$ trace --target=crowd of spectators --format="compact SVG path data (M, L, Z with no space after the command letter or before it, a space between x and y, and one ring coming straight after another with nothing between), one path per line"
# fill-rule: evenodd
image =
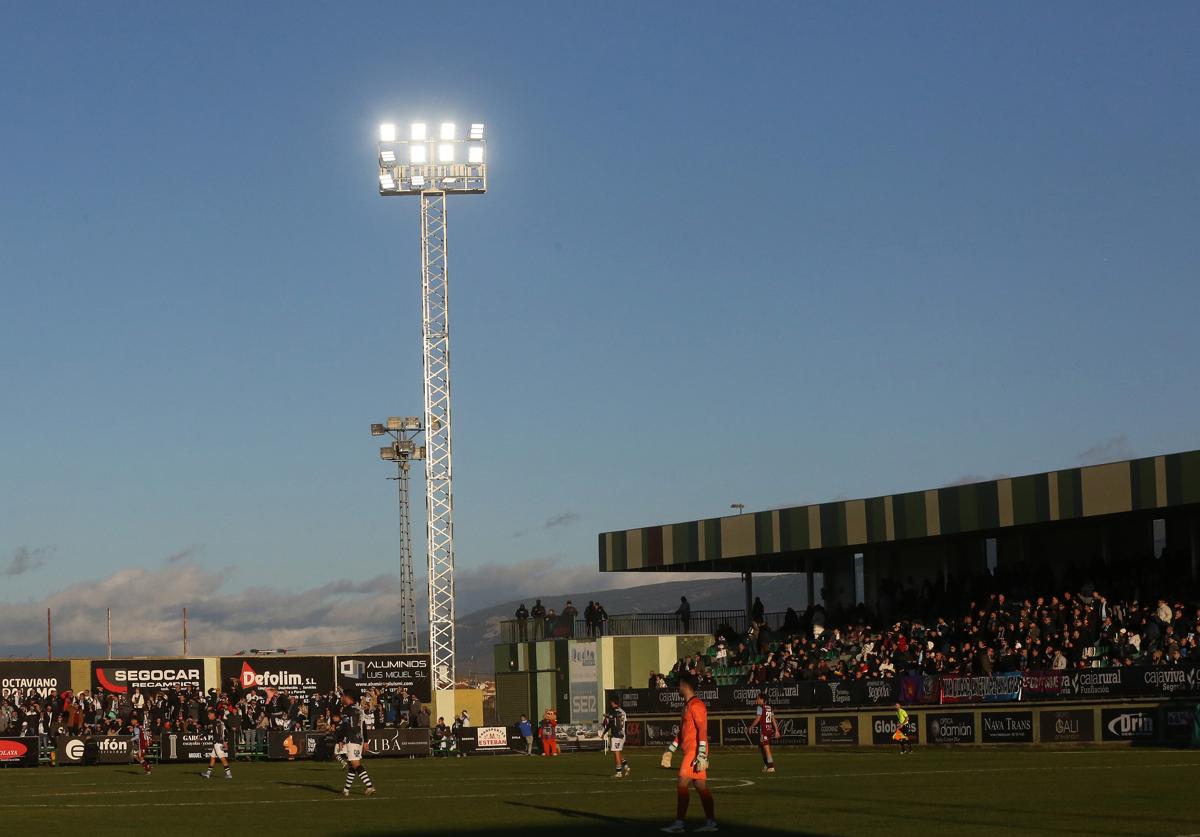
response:
M333 714L338 711L341 691L293 697L281 692L240 689L234 680L225 691L170 687L145 693L137 688L122 695L99 691L47 695L17 690L0 698L0 735L40 736L44 747L60 735L92 737L129 735L131 719L136 718L156 739L167 733L202 733L209 709L214 709L226 725L231 740L246 745L259 731L292 730L333 731ZM430 727L430 709L404 688L365 689L358 699L367 729L394 727Z
M561 613L557 613L554 608L547 609L538 598L531 609L522 602L514 614L515 630L511 641L528 641L549 638L570 638L576 636L576 624L581 614L570 599L566 601ZM593 638L604 635L609 616L600 601L589 601L583 612L584 629L587 637Z
M650 688L671 688L682 671L690 671L706 683L763 683L794 680L844 680L894 677L911 671L931 675L988 675L1005 672L1127 666L1165 667L1200 663L1200 600L1162 573L1159 565L1131 562L1068 569L1056 593L1034 591L1055 589L1043 570L1029 567L1026 573L995 574L943 584L939 578L920 586L912 582L884 585L876 612L861 606L832 614L818 604L801 613L789 608L781 621L770 625L760 601L755 601L749 630L743 633L726 626L717 629L712 646L703 654L681 659L669 673L650 672Z

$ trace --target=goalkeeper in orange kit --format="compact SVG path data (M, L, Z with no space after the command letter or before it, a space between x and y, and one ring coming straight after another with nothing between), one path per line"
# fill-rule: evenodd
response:
M718 828L715 820L713 796L707 785L708 749L707 720L707 710L703 701L696 696L698 683L695 677L689 673L683 673L679 679L678 690L685 701L678 734L668 750L663 753L661 764L665 768L670 770L673 753L678 749L684 750L677 785L677 818L673 823L661 829L665 833L681 833L686 831L684 820L689 804L690 788L695 786L701 801L706 819L696 832L716 832Z

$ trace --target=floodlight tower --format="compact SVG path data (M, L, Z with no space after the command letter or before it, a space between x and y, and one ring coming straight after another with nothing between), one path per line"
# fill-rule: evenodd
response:
M425 460L426 447L415 443L423 428L420 417L389 417L385 423L375 423L371 425L372 436L390 435L393 440L391 444L380 448L380 457L382 461L396 462L398 475L387 479L396 481L398 488L400 551L400 573L401 589L400 618L402 630L402 650L406 653L418 652L414 573L411 533L409 489L409 474L410 462Z
M442 123L435 139L425 122L411 123L407 139L398 138L395 124L381 124L378 149L378 187L380 196L419 196L422 261L424 404L427 545L430 643L435 688L440 691L452 689L455 683L454 566L452 469L452 431L450 389L446 199L449 194L484 194L487 182L483 123L472 123L465 139L459 138L455 123Z

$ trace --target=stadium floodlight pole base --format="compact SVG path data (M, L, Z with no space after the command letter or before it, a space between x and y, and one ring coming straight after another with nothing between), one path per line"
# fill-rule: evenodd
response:
M446 191L423 191L420 196L423 300L424 388L426 448L425 469L426 476L428 596L431 661L434 684L439 693L455 686L455 624L452 465L452 424L451 420L446 217Z
M431 716L436 724L436 719L440 717L445 719L448 725L457 714L455 690L451 688L445 689L437 688L432 692L433 702Z

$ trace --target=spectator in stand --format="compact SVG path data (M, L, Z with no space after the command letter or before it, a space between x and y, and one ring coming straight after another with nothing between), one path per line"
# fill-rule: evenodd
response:
M756 596L752 606L752 621L757 624L762 625L765 621L765 608L760 598Z
M686 633L690 632L691 608L686 596L681 596L680 604L675 613L682 626L682 632Z
M561 622L565 625L568 637L573 638L575 635L575 623L578 616L578 611L571 600L567 600L561 615Z
M659 675L652 669L649 674L647 689L654 690L659 688L658 683Z
M585 609L584 614L587 636L594 639L597 633L597 623L595 602L589 601Z
M604 636L606 628L606 623L608 619L608 615L602 604L598 601L595 602L595 623L598 636Z
M527 621L529 617L529 612L523 602L518 608L515 614L517 625L517 641L523 642L528 640Z
M545 635L544 630L545 630L546 610L538 598L530 612L530 616L534 624L534 640L544 639Z

